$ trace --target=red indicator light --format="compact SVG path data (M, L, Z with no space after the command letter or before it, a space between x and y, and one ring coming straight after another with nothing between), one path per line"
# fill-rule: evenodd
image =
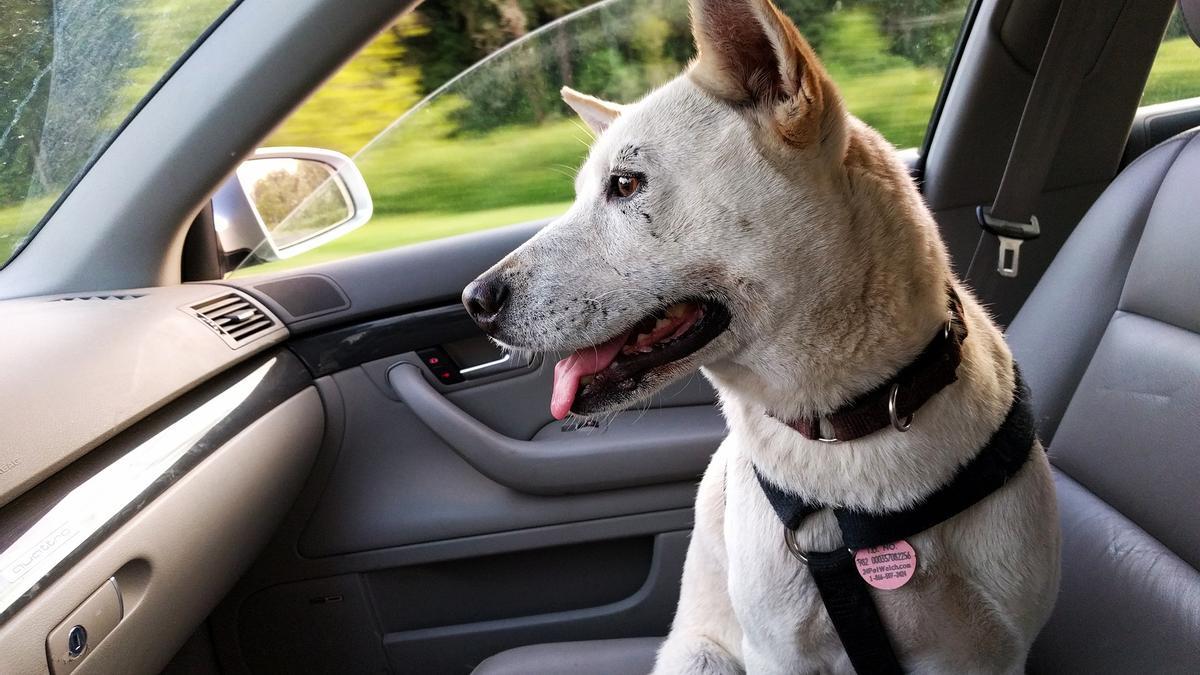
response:
M437 365L440 363L440 359L436 356L428 357L427 362L430 365Z

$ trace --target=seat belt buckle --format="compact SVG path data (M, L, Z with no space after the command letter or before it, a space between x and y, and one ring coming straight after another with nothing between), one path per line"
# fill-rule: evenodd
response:
M1020 247L1024 241L1034 239L1041 235L1038 219L1031 214L1029 222L1021 222L1005 220L992 215L989 207L979 206L977 210L977 217L981 227L998 238L999 244L997 271L1002 277L1013 278L1018 276Z

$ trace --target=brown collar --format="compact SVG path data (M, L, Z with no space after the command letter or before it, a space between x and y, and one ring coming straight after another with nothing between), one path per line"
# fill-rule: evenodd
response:
M833 438L821 437L820 416L803 417L791 420L783 420L768 412L767 415L790 426L808 439L829 442L851 441L868 435L890 426L901 432L908 430L917 409L945 387L957 380L957 368L961 360L963 342L967 336L960 299L951 287L948 291L949 317L945 326L927 345L916 359L878 387L859 396L849 403L824 417L833 431Z

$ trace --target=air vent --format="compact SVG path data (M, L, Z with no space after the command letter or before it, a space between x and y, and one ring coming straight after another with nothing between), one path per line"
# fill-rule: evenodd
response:
M275 320L247 298L237 293L229 293L192 305L187 309L220 335L230 347L237 348L255 339L272 330L276 324Z
M56 302L87 301L118 301L131 300L143 297L143 294L111 294L109 295L95 295L73 296L57 298L52 301Z

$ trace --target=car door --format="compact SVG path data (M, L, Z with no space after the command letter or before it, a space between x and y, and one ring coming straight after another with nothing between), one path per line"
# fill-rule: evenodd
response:
M356 153L354 130L328 130L322 114L336 104L364 115L376 109L354 97L363 75L401 49L436 49L426 38L452 39L442 31L455 15L444 8L423 7L380 36L268 140L267 146L320 145L352 153L374 195L374 221L336 241L295 258L242 267L224 281L252 295L284 320L291 335L289 346L313 375L325 406L326 432L314 473L272 544L213 617L211 630L224 665L238 672L468 672L484 658L506 648L535 642L664 635L675 610L697 480L726 432L711 386L697 373L642 406L595 420L554 421L548 410L555 355L524 355L501 352L469 319L459 300L462 287L549 222L529 217L562 213L572 197L571 176L592 140L556 96L563 82L624 101L678 73L692 53L685 3L615 1L589 7L522 37L441 86ZM861 113L874 119L898 144L919 144L967 4L923 22L940 47L915 55L873 54L887 38L867 5L842 13L829 6L807 12L810 27L825 26L828 60ZM882 97L873 89L890 76L920 80ZM434 57L416 58L422 73L439 65ZM874 42L854 43L865 32Z

